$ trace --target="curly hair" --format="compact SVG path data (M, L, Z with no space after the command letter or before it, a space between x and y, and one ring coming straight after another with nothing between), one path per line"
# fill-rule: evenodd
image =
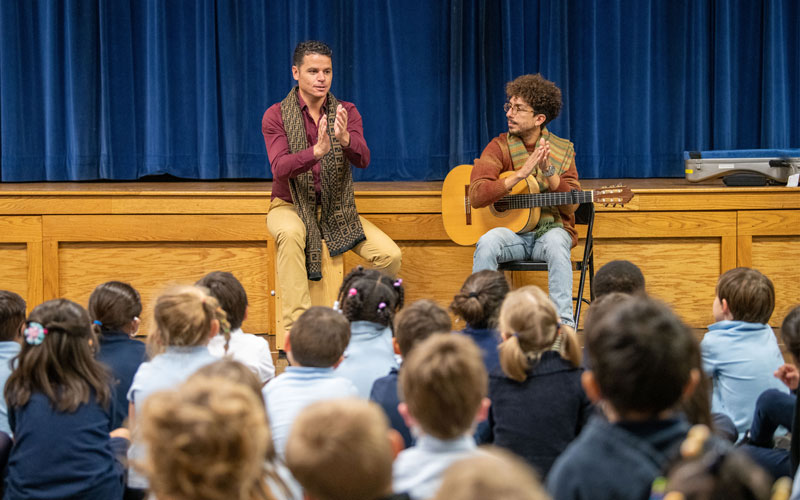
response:
M305 56L308 54L318 54L332 58L332 51L330 47L323 42L315 40L307 40L297 44L293 53L293 65L299 68L302 64Z
M554 82L547 80L538 73L534 75L530 74L520 76L506 84L506 94L508 99L516 96L521 98L531 106L537 114L544 114L546 119L542 126L543 127L553 120L559 115L562 105L562 98L560 89L556 86Z
M196 377L188 381L178 389L154 393L145 401L140 422L141 437L149 449L145 462L133 464L148 476L152 492L158 497L179 500L252 500L273 498L264 482L265 472L264 457L271 437L266 419L264 406L247 386L221 378Z
M370 321L392 328L395 312L404 306L404 290L401 279L394 280L388 276L374 269L368 269L358 266L351 271L344 279L339 291L338 301L343 314L350 322L357 321Z

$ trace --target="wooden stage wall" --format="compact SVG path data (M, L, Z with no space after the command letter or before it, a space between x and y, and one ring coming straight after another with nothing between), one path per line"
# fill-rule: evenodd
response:
M85 305L95 285L113 279L129 282L141 292L145 306L143 324L147 326L151 302L168 283L192 283L211 270L230 270L243 282L250 299L249 315L244 327L247 332L277 334L277 346L283 347L278 317L280 293L275 284L274 243L269 237L265 223L270 183L215 183L142 183L0 184L0 288L21 293L31 307L44 300L64 296ZM643 269L649 293L670 303L691 327L701 328L712 322L711 309L718 274L736 266L753 266L768 275L775 284L777 302L771 323L778 326L789 309L800 302L800 285L794 265L800 245L800 190L789 188L726 188L720 182L693 186L679 179L621 180L634 189L635 197L626 207L598 207L595 228L595 259L597 267L613 259L630 259ZM404 253L401 273L409 301L430 297L445 307L470 272L473 248L454 245L447 237L441 221L440 183L366 183L355 185L358 210L398 242ZM332 280L322 285L332 289L349 269L362 262L351 252L333 263ZM532 282L546 288L546 274L514 275L515 284ZM583 181L585 190L601 186L601 181ZM582 241L574 251L576 257L582 252Z

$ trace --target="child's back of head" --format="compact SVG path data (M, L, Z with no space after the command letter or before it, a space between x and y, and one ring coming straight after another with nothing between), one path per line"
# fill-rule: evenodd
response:
M376 500L391 493L393 451L390 443L388 423L382 411L373 403L354 399L350 400L333 400L315 403L302 411L293 425L286 447L286 463L293 475L303 487L308 495L315 500Z
M57 411L74 412L81 404L89 401L93 392L100 405L107 406L110 398L109 376L107 370L95 360L93 347L97 342L87 312L81 305L66 299L55 299L43 303L33 309L28 319L26 328L23 334L24 340L20 353L16 359L17 366L10 376L5 387L5 397L10 407L22 407L28 402L33 393L43 393Z
M338 303L344 316L351 322L358 321L368 321L385 326L392 326L395 312L403 307L404 299L404 290L401 279L393 279L379 271L358 266L345 277L339 291Z
M518 381L524 381L532 364L538 361L545 351L555 349L576 367L580 365L581 355L579 344L572 329L560 324L558 313L555 307L544 292L536 286L526 286L508 293L500 311L499 328L504 340L500 347L500 365L506 376Z
M129 284L117 281L109 281L96 287L89 298L88 309L91 319L99 328L100 332L121 332L135 323L137 328L139 317L143 311L139 292Z
M448 333L452 327L452 322L446 311L433 301L426 299L421 299L406 307L399 312L396 318L394 328L395 336L401 355L406 357L414 345L420 342L435 333Z
M297 365L308 367L328 368L334 366L341 358L350 338L350 325L343 315L328 307L314 306L305 311L292 326L289 335L289 350L292 362Z
M720 302L725 301L733 320L754 323L767 323L774 309L775 299L774 286L770 279L755 269L740 267L728 271L719 278L716 289L716 295Z
M263 405L250 388L223 378L194 377L176 390L158 392L150 396L145 403L140 416L141 436L148 449L146 460L136 465L144 470L149 479L151 492L159 498L213 500L252 500L270 497L265 486L264 459L271 438Z
M26 304L22 297L15 293L10 291L0 290L0 341L14 341L18 339L21 333L22 327L25 321L26 313Z
M199 280L195 285L203 287L208 290L208 294L213 297L218 301L221 308L225 311L231 330L236 330L241 328L245 315L248 304L248 299L245 289L232 273L221 271L213 271Z
M634 297L615 308L593 327L586 337L586 345L593 376L604 399L612 405L614 410L624 418L628 415L636 415L651 418L672 407L680 400L691 379L700 378L696 366L699 346L691 332L667 306L655 300L644 297Z
M645 280L641 271L636 265L629 261L625 260L615 260L607 263L600 268L594 275L591 280L591 286L595 298L599 298L609 293L618 292L633 295L641 294L645 293Z
M404 362L399 379L399 392L410 414L424 433L442 440L455 439L469 432L478 413L488 389L488 379L480 350L470 339L459 335L435 334L414 347Z
M514 500L546 500L550 498L542 487L534 470L517 456L501 448L483 448L487 453L467 458L453 464L444 474L442 484L434 500L478 500L491 499Z
M769 475L744 452L725 443L715 442L711 437L710 429L701 425L695 425L689 432L681 447L681 459L669 467L665 486L666 498L677 498L685 500L711 500L715 499L736 500L767 500L771 498L772 484ZM792 484L786 484L784 488L790 490ZM783 498L789 498L787 490ZM783 478L788 483L788 478Z
M786 347L795 359L795 362L800 362L800 306L795 306L787 315L782 323L780 333L782 339Z
M453 299L450 308L455 314L463 319L470 327L484 329L494 327L500 307L506 295L509 291L509 286L504 274L498 271L482 270L469 276Z
M154 321L156 326L154 331L148 338L148 350L154 355L160 353L167 347L189 347L207 345L211 337L219 331L228 339L230 330L226 315L215 298L211 297L201 288L194 286L178 286L169 289L158 297L153 312Z

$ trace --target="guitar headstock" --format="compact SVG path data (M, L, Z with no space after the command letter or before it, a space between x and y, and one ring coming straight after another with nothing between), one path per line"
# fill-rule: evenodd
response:
M611 205L611 206L622 205L629 202L633 197L633 193L629 187L619 184L620 185L608 186L604 186L593 191L593 201L596 203L601 203L606 206Z

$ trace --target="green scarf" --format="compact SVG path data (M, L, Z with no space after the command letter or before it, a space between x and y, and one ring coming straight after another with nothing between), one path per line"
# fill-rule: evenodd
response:
M308 279L316 281L322 279L321 253L323 237L331 256L342 254L366 239L355 205L352 176L349 164L344 156L341 144L334 137L334 126L338 102L332 94L328 92L326 114L331 145L331 149L321 160L321 213L318 221L316 214L316 196L312 170L305 172L288 181L294 204L298 214L305 226L307 234L305 251ZM281 103L281 114L291 154L309 148L302 112L298 100L298 87L294 87Z
M550 143L550 162L555 168L556 174L561 175L567 170L564 161L566 152L565 141L561 140L557 141L551 139L551 135L547 129L542 129L542 137ZM540 218L534 230L537 239L554 227L563 227L563 222L557 207L541 207ZM529 154L523 141L517 135L507 134L507 141L514 171L520 169L528 159ZM535 177L541 193L549 190L547 179L539 168Z

